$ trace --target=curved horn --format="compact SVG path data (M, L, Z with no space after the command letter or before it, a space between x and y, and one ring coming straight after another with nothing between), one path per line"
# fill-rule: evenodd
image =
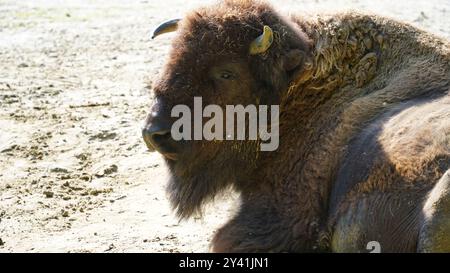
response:
M250 45L250 49L249 51L250 55L255 55L263 53L267 51L270 47L273 41L273 32L271 28L269 26L265 25L263 29L263 33L254 40L252 42Z
M178 22L182 19L173 19L162 23L153 31L152 38L153 39L157 36L166 33L176 31L178 27Z

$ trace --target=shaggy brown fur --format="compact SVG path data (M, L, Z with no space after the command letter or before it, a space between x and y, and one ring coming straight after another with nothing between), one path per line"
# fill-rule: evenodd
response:
M258 141L191 141L174 144L178 154L177 161L166 159L172 176L168 186L171 202L182 219L200 211L202 205L229 185L241 193L241 206L236 216L217 232L212 243L213 251L264 251L365 251L367 242L374 240L381 243L382 251L432 251L434 245L418 248L420 234L425 222L430 223L430 219L425 219L424 205L427 195L450 167L450 47L448 42L405 24L373 15L350 13L309 17L283 17L266 4L252 1L226 1L221 4L196 10L182 19L169 59L161 78L154 89L158 101L157 113L169 120L171 107L177 104L193 105L193 96L203 96L203 104L280 104L280 146L276 152L259 152ZM249 43L260 34L264 25L269 25L275 33L274 42L266 54L254 56L248 54ZM220 73L225 70L231 73L231 79L220 79ZM427 242L431 234L420 240Z

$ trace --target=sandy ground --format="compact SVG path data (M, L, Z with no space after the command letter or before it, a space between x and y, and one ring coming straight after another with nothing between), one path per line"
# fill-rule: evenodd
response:
M205 217L183 222L178 221L171 210L165 195L166 169L159 155L147 151L141 139L140 128L151 102L151 86L167 55L171 34L163 36L154 41L149 40L150 30L160 22L173 17L181 17L186 11L209 1L187 1L177 0L155 1L29 1L0 1L0 252L207 252L211 235L233 212L239 198L233 193L228 194L206 209ZM375 1L369 0L311 1L272 1L280 10L307 12L353 9L370 11L403 20L450 39L450 0L402 1Z

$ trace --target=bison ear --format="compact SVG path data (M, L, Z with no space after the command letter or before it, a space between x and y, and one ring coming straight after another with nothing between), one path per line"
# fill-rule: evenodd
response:
M294 49L289 51L283 56L282 62L283 66L283 68L288 72L296 69L301 67L304 62L305 58L305 53L302 51L298 49Z

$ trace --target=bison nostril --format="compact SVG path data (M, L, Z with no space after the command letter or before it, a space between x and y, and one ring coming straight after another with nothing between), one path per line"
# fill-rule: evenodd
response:
M167 152L167 151L170 147L169 146L171 137L170 132L171 131L157 131L159 132L155 132L150 136L150 140L152 144L152 145L158 152L162 153Z
M153 133L151 137L154 143L159 144L157 143L162 143L170 139L170 131L163 131L159 132Z

